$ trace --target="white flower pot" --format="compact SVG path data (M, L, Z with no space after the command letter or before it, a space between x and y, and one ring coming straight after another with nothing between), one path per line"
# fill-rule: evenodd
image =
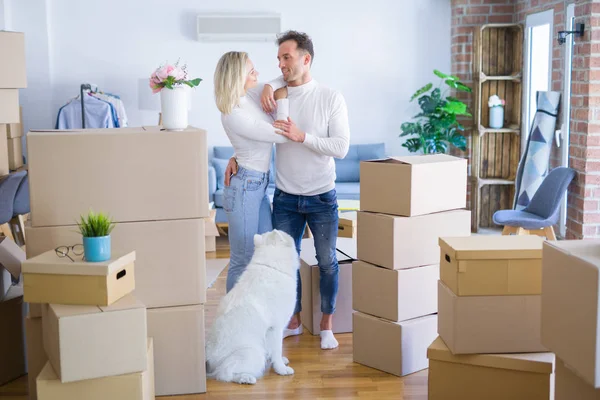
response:
M493 106L495 107L490 107L489 112L489 124L490 128L496 129L500 129L503 128L504 122L504 107L498 106Z
M175 87L172 89L164 88L160 91L162 119L163 127L168 130L182 130L188 127L188 123L189 93L187 89L183 84Z

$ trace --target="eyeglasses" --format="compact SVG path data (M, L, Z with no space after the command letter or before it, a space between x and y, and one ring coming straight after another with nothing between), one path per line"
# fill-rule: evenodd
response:
M84 253L84 249L82 244L74 244L76 245L68 246L60 246L55 249L55 251L58 257L62 258L67 257L74 263L74 259L70 256L69 257L69 252L71 252L76 256L80 256Z

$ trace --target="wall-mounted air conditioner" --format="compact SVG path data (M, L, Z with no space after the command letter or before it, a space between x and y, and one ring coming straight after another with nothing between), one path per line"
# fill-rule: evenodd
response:
M222 13L205 13L197 15L197 36L199 41L208 42L251 41L274 41L276 37L281 31L281 15L274 13Z

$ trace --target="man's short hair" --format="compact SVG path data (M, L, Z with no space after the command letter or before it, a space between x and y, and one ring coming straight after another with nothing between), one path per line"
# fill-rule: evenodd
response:
M277 42L279 46L284 42L291 40L296 41L298 49L309 53L311 57L311 65L314 58L314 52L313 43L310 37L306 33L290 30L278 35Z

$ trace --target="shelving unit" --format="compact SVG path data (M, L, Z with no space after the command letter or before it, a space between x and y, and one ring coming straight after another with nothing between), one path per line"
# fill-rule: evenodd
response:
M474 121L477 129L473 131L472 144L471 193L472 229L475 233L480 228L494 227L492 216L496 210L512 208L517 170L520 156L520 146L521 120L523 30L521 24L488 24L480 27L475 34L473 73L475 83L473 92L474 100ZM505 100L504 115L504 127L500 129L489 128L489 117L488 98L495 94Z

